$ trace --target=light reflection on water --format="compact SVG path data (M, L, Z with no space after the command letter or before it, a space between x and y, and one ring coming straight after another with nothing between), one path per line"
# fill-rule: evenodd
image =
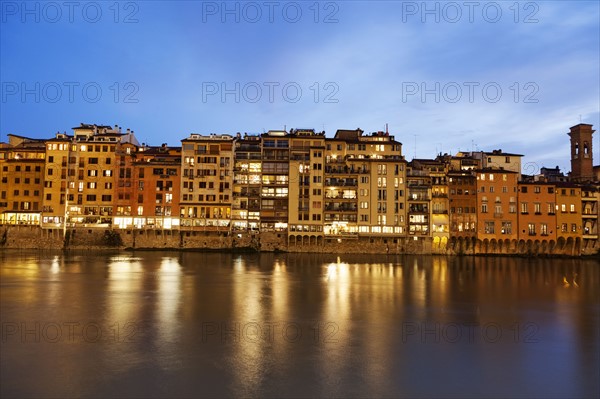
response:
M0 251L2 344L1 359L1 396L71 397L88 396L146 397L249 396L338 396L437 397L522 396L568 397L599 396L599 308L600 274L597 260L550 259L340 256L309 254L294 255L148 252L74 255L29 253Z

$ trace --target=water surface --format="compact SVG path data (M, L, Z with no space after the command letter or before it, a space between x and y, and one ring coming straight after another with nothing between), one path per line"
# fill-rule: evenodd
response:
M246 254L150 252L63 255L59 253L0 251L1 397L193 397L204 396L267 397L332 396L341 397L596 397L600 396L599 267L598 260L388 256L346 256L303 254Z

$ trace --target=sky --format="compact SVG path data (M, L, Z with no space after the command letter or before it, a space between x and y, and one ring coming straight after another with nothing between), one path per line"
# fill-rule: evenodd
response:
M367 133L387 129L402 144L405 158L434 158L439 153L496 149L524 155L522 172L533 175L543 166L570 171L568 129L580 122L600 126L600 1L499 1L495 2L317 1L153 1L27 2L2 0L0 28L0 141L7 141L7 133L45 139L83 123L114 125L132 129L141 143L177 145L192 133L209 134L261 133L270 130L312 128L332 138L336 130L361 128ZM594 135L594 164L600 163L600 133Z

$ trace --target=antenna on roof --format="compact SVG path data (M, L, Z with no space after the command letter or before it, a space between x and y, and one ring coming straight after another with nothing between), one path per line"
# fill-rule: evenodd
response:
M418 157L417 156L416 148L417 144L417 136L416 134L412 135L414 136L414 158Z

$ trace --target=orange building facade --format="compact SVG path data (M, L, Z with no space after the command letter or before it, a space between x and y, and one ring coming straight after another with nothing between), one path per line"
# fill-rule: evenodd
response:
M518 228L518 236L519 240L532 240L547 241L556 240L557 236L556 203L555 185L550 183L535 182L537 183L519 183L518 187L519 193Z

